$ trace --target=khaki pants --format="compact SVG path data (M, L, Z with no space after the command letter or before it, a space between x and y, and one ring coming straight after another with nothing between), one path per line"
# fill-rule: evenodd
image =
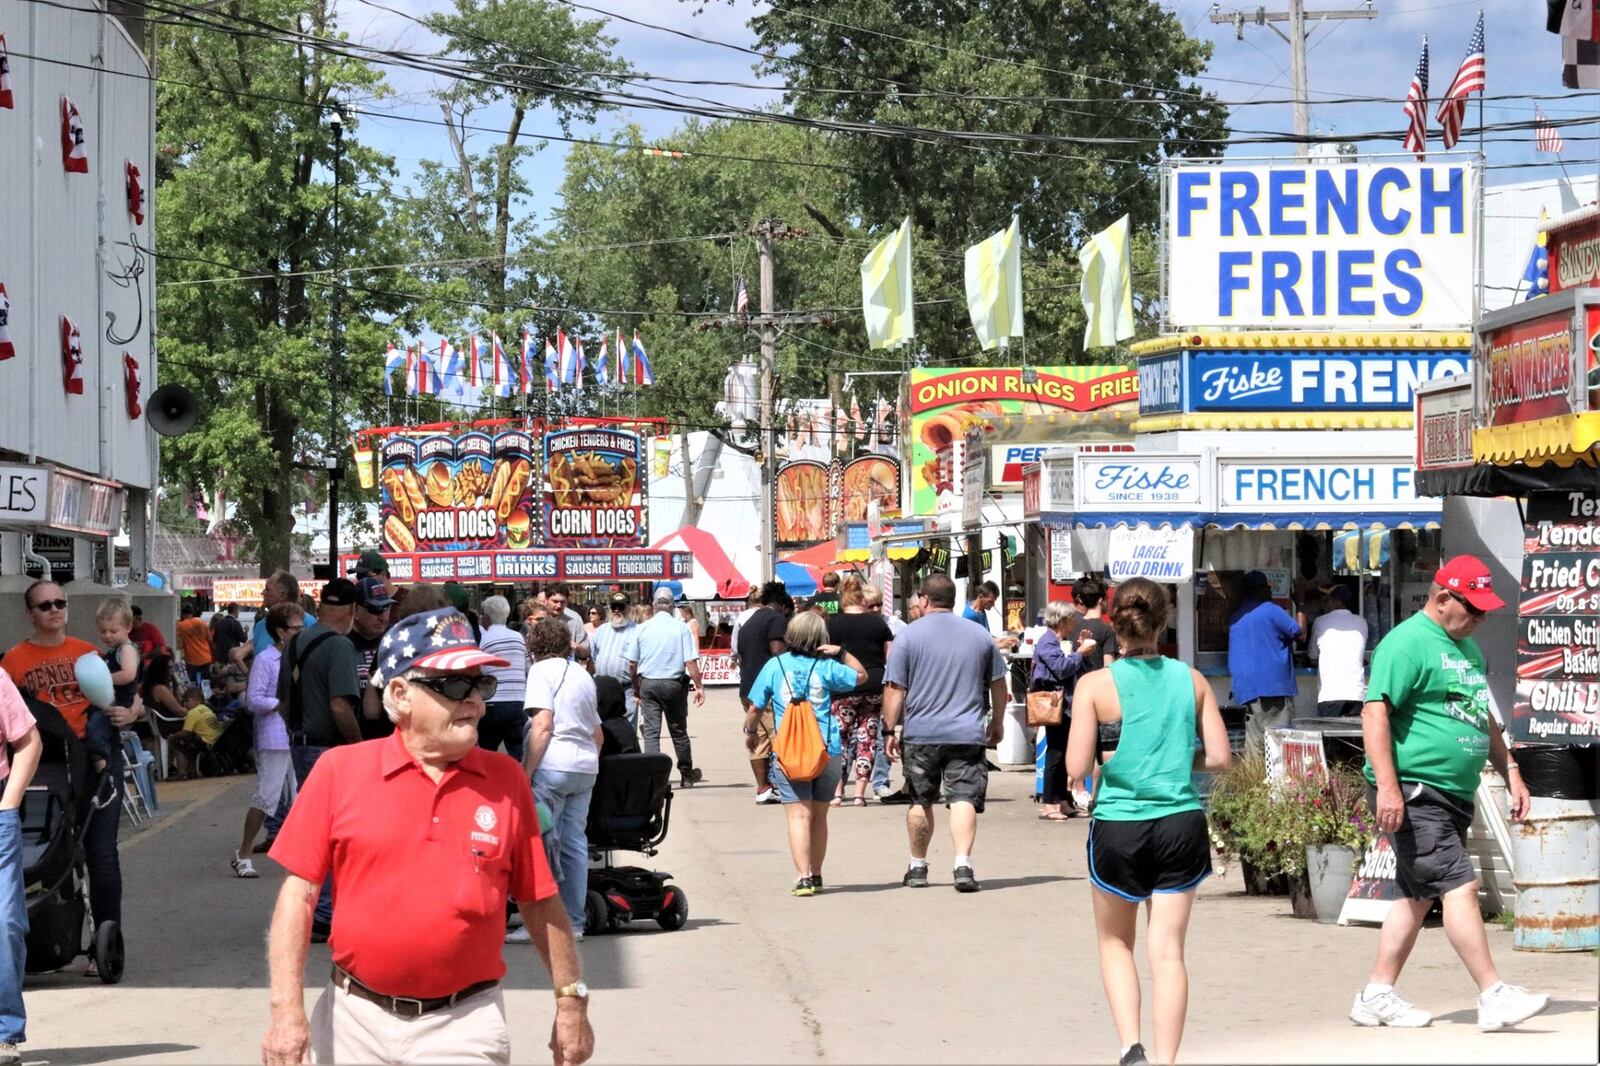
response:
M418 1063L465 1064L510 1064L510 1046L501 985L474 995L449 1008L439 1010L414 1018L401 1018L368 1001L333 986L330 982L318 1000L310 1020L313 1063L323 1064Z

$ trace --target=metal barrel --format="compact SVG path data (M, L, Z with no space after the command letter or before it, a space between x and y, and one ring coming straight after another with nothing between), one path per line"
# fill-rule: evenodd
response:
M1533 797L1527 818L1511 827L1516 891L1514 946L1521 951L1588 951L1600 948L1600 800Z

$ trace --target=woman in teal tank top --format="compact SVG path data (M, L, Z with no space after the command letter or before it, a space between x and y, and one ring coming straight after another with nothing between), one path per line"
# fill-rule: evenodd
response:
M1154 1062L1175 1062L1186 1016L1188 984L1183 945L1196 888L1211 872L1209 838L1202 804L1191 782L1193 769L1224 770L1230 759L1228 740L1213 691L1199 672L1156 651L1170 612L1166 590L1151 581L1136 578L1118 586L1108 619L1116 633L1121 657L1108 669L1092 673L1079 680L1067 753L1068 773L1079 780L1092 772L1102 732L1119 734L1098 772L1087 849L1103 984L1118 1033L1123 1066L1149 1062L1140 1039L1140 984L1133 956L1139 903L1147 905L1147 951L1153 978Z

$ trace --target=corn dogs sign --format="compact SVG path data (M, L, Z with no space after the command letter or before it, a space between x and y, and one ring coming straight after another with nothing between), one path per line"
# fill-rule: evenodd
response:
M533 441L528 432L510 431L492 435L476 431L459 436L391 437L382 445L380 474L383 550L398 553L527 548L534 539Z
M641 474L642 448L639 436L613 430L584 428L548 434L544 441L545 479L543 501L545 544L552 547L619 548L646 545L645 479Z

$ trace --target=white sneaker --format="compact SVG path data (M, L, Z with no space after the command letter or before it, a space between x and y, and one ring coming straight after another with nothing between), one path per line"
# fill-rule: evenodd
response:
M1363 1027L1386 1026L1398 1028L1419 1028L1431 1025L1432 1015L1407 1002L1392 990L1370 998L1358 991L1349 1015L1353 1023Z
M520 926L505 933L504 943L531 943L531 935L526 926Z
M886 786L875 786L873 790L875 797L881 800L885 797L891 794L891 789Z
M759 805L768 805L782 802L773 788L769 787L756 794L755 803Z
M1503 982L1491 990L1478 997L1478 1022L1480 1029L1487 1032L1517 1025L1544 1010L1549 1004L1549 995L1535 992Z

